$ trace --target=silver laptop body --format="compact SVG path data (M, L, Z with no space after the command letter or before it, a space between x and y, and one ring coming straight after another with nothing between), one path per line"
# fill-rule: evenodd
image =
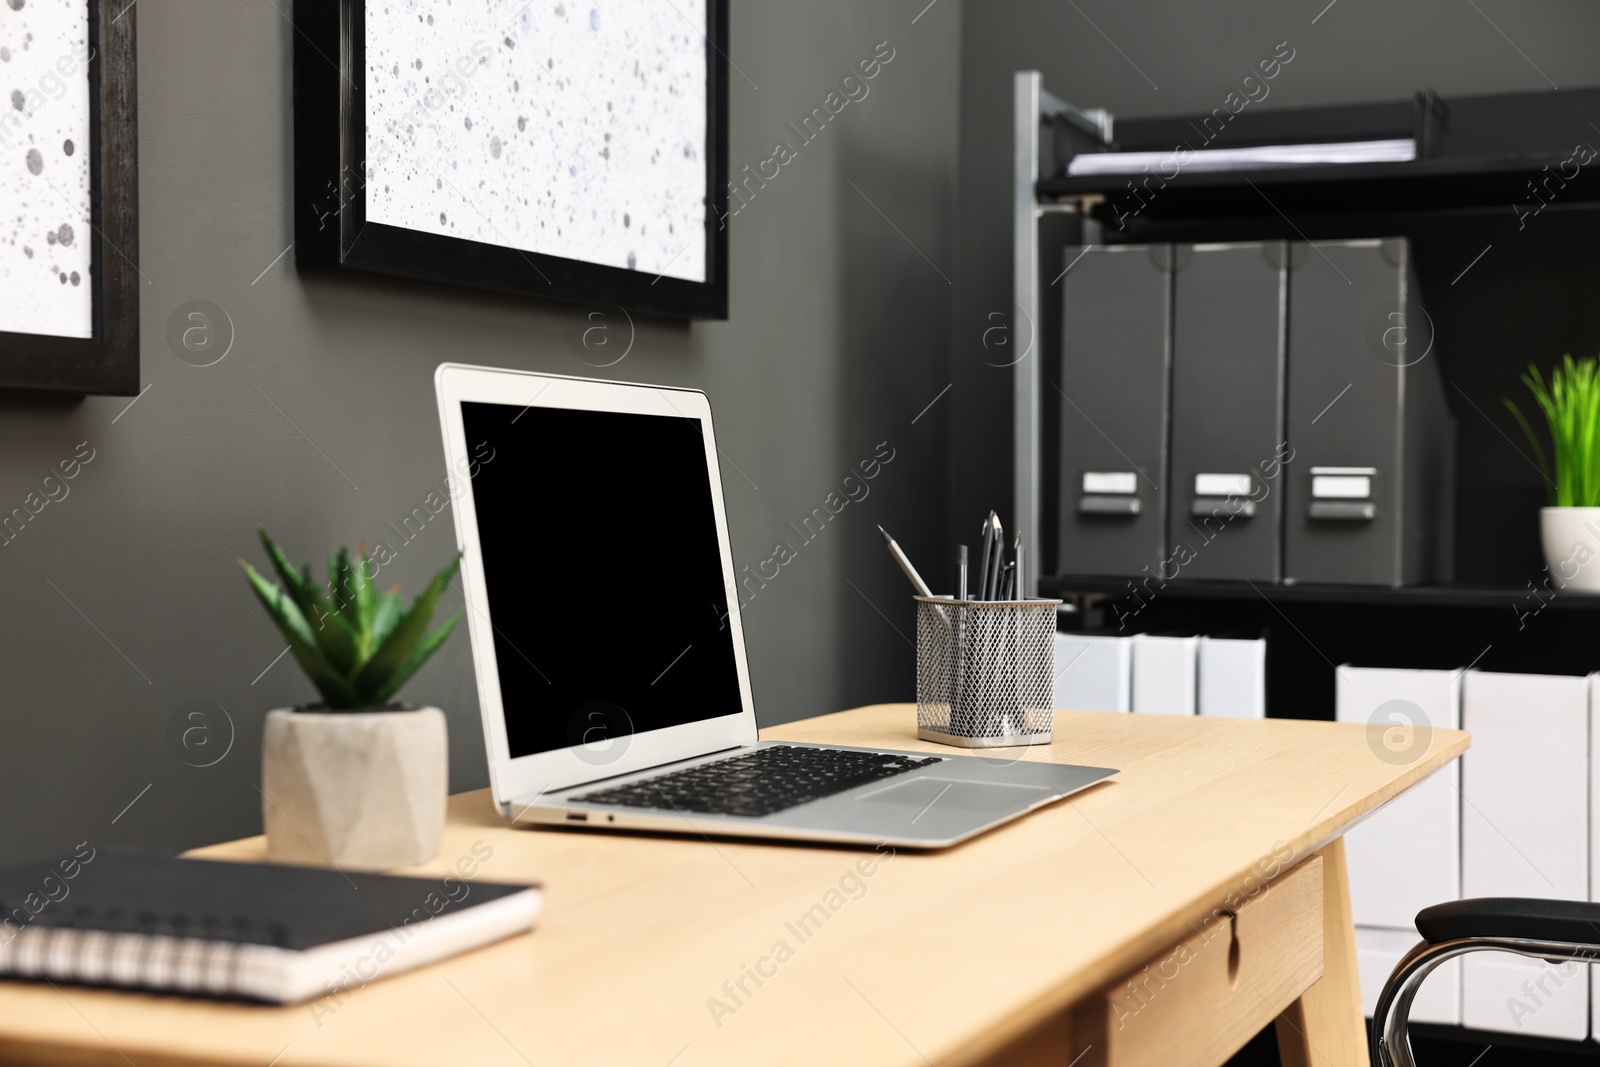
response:
M709 401L698 391L444 364L435 375L492 790L504 814L520 824L936 848L948 846L1110 777L1116 770L996 758L758 740L742 630L742 611L760 609L748 574L734 568ZM718 814L696 806L640 804L632 785L785 746L820 750L858 765L913 768L761 815ZM755 759L801 759L810 753L762 752ZM632 803L609 801L599 793L634 797Z

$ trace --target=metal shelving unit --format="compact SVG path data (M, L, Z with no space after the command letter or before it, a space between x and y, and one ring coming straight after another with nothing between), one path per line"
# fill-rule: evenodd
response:
M1519 192L1542 211L1545 196L1556 197L1561 211L1600 203L1600 159L1592 148L1551 148L1592 130L1587 116L1600 113L1600 88L1471 97L1443 101L1427 90L1411 101L1240 113L1230 130L1247 143L1356 140L1415 136L1419 157L1412 162L1336 164L1238 171L1180 173L1130 219L1120 204L1129 175L1072 176L1065 172L1072 152L1169 149L1207 116L1183 116L1116 121L1105 111L1079 109L1047 93L1036 70L1014 74L1013 271L1015 314L1030 343L1014 369L1014 510L1041 573L1028 576L1030 592L1114 594L1123 583L1110 580L1063 582L1067 566L1042 567L1056 555L1047 535L1055 492L1046 401L1050 360L1057 358L1058 307L1044 299L1060 261L1042 235L1053 219L1067 217L1077 224L1076 242L1194 241L1329 238L1363 225L1391 233L1435 227L1423 240L1436 239L1441 221L1498 212L1512 222ZM1510 601L1526 593L1520 573L1507 573L1451 585L1404 591L1362 586L1316 586L1274 595L1309 601L1458 605ZM1251 588L1202 582L1183 589L1188 597L1229 599ZM1562 607L1600 608L1600 598L1566 596Z
M1273 714L1332 719L1339 663L1581 674L1600 666L1600 596L1561 591L1542 581L1531 525L1542 486L1512 457L1528 487L1462 482L1458 513L1494 515L1496 521L1458 528L1458 552L1470 540L1476 564L1461 582L1405 587L1260 583L1065 574L1050 539L1058 490L1051 388L1059 358L1059 310L1048 298L1061 263L1059 235L1081 244L1125 241L1318 240L1396 232L1437 253L1430 267L1442 314L1466 324L1444 364L1453 399L1467 398L1459 415L1486 457L1510 440L1485 412L1534 352L1600 349L1600 323L1589 332L1576 311L1600 280L1585 253L1600 237L1600 158L1573 167L1563 142L1600 140L1587 118L1600 112L1600 89L1439 100L1421 93L1417 102L1269 111L1251 117L1253 144L1403 135L1418 115L1441 123L1412 163L1347 164L1229 173L1187 173L1167 185L1123 231L1115 227L1127 176L1068 176L1056 140L1065 134L1081 146L1152 151L1182 139L1189 117L1125 120L1074 108L1046 92L1038 71L1014 74L1014 313L1028 331L1028 346L1013 368L1015 518L1042 573L1025 577L1030 593L1077 599L1081 617L1101 612L1112 627L1129 612L1140 629L1266 629L1268 705ZM1600 1047L1592 1042L1545 1041L1441 1026L1417 1026L1414 1033L1422 1059L1475 1064L1488 1044L1542 1053L1561 1063L1600 1062ZM1557 213L1521 237L1514 213L1535 182L1559 193ZM1475 294L1456 282L1489 241L1501 258ZM1484 324L1512 313L1533 335L1510 344Z

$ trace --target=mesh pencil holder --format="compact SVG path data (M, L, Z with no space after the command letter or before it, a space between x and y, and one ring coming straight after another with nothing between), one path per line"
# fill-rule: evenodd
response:
M1049 743L1052 739L1054 692L1054 640L1058 600L968 601L917 597L917 706L918 738L968 748L1001 747Z

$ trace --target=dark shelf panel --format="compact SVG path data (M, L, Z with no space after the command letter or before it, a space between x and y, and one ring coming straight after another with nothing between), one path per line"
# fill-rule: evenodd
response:
M1600 106L1600 90L1587 88L1442 99L1443 115L1438 122L1423 120L1420 101L1288 109L1245 109L1225 119L1220 114L1118 120L1116 150L1169 152L1272 144L1329 142L1413 137L1424 127L1429 141L1413 162L1327 164L1207 173L1181 169L1164 180L1156 174L1069 176L1065 172L1076 144L1061 143L1055 162L1056 173L1036 183L1041 199L1104 196L1092 212L1106 222L1131 219L1143 223L1174 219L1324 216L1397 212L1416 213L1484 207L1538 209L1544 203L1582 203L1600 200L1600 160L1594 159L1592 116Z
M1102 594L1114 598L1172 598L1215 601L1262 600L1272 603L1296 603L1388 607L1445 608L1530 611L1545 607L1553 610L1600 611L1600 594L1540 589L1537 594L1529 587L1459 584L1389 587L1316 584L1284 584L1174 579L1164 583L1151 579L1066 575L1039 578L1040 593L1054 597L1063 593Z
M1108 198L1094 209L1094 214L1113 224L1121 214L1144 222L1172 218L1219 217L1335 215L1382 212L1418 212L1493 207L1512 213L1512 204L1531 211L1540 205L1528 188L1528 182L1544 177L1544 166L1556 170L1571 154L1566 152L1484 159L1446 159L1391 163L1314 165L1225 172L1180 172L1164 184L1153 177L1142 187L1143 175L1100 175L1041 179L1036 186L1041 200L1099 194ZM1553 203L1570 204L1600 201L1600 180L1595 177L1598 159L1557 187L1553 178L1550 193ZM1128 189L1130 179L1140 190L1143 200Z

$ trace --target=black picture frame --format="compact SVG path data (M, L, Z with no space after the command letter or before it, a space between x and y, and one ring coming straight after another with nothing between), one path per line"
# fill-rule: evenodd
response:
M296 0L294 10L295 249L298 266L351 270L593 305L615 305L633 311L689 318L727 319L729 278L725 213L728 166L728 119L727 0L707 0L707 98L706 281L697 282L369 222L365 202L365 0Z
M90 229L94 237L89 278L93 293L94 325L90 339L0 331L0 387L105 395L136 395L139 391L139 287L136 53L136 14L128 0L88 0L90 55Z

